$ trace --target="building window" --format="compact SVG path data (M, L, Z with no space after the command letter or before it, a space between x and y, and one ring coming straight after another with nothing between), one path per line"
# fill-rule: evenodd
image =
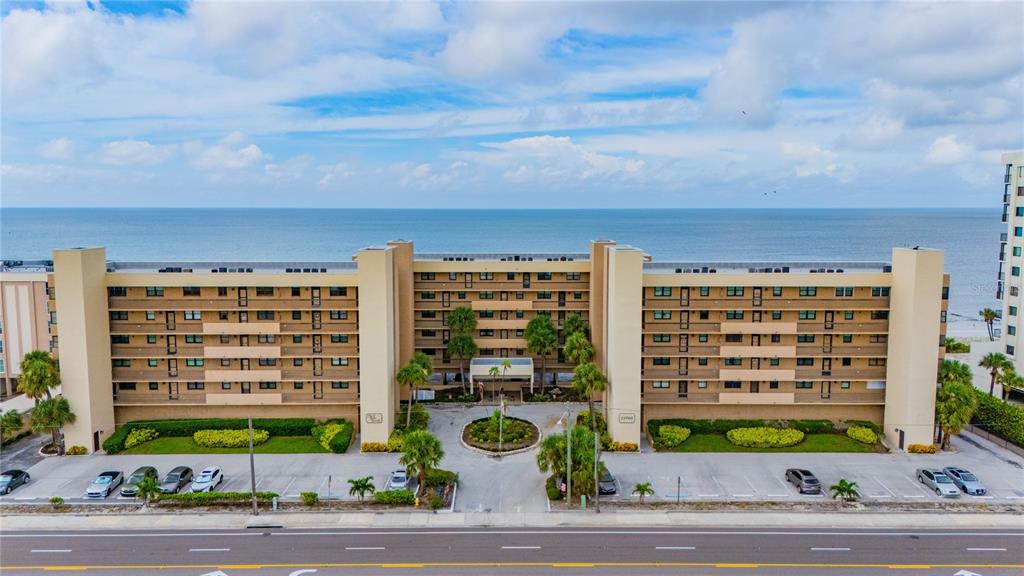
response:
M783 292L782 287L777 286L772 288L772 293L773 297L781 297Z
M231 360L227 358L224 358L220 359L220 365L223 367L230 367L231 365Z
M889 311L871 311L871 320L887 320L889 316Z
M341 287L333 286L329 288L329 295L333 297L340 297L347 296L347 287Z
M148 387L150 391L155 391L159 390L159 383L157 382L148 382Z
M730 343L742 343L742 334L725 334L725 342Z
M483 272L479 274L479 278L481 281L488 280L493 280L494 278L493 272Z
M201 294L201 289L198 287L182 287L183 296L194 297L199 297Z
M275 312L271 311L261 311L256 311L256 316L257 320L275 320Z
M195 310L187 310L183 312L183 320L201 320L202 316L201 311Z
M840 384L841 389L850 389L851 385L852 384L848 381L842 381Z
M193 334L191 335L185 335L185 342L187 343L194 344L203 343L203 335L198 335Z
M667 310L653 310L653 319L658 320L669 320L672 316L672 312Z
M869 337L869 342L874 343L887 343L888 339L888 335L873 335Z
M156 315L154 311L146 311L145 316L146 314L146 320L151 321L156 319Z
M332 343L349 343L349 336L346 334L331 334L330 339ZM426 331L424 331L424 335L426 335Z
M421 299L424 300L432 300L436 299L436 292L434 291L423 291L421 294Z
M295 334L297 335L292 335L292 342L296 344L301 344L302 342L302 335L301 335Z
M205 390L205 382L187 382L187 390Z
M349 389L349 381L331 381L331 389Z
M878 367L881 366L886 366L886 358L868 358L868 366Z
M817 291L817 287L799 287L799 296L804 297L809 297L816 296Z
M421 314L421 318L426 319L432 319L436 318L436 312L434 311L422 311Z
M348 312L340 310L331 310L329 316L331 320L348 320Z
M742 386L740 381L724 381L724 389L740 389Z
M158 360L156 359L148 359L147 362L148 367L158 367Z
M842 342L845 343L852 343L853 339L853 335L851 334L843 334L842 337Z
M724 366L742 366L742 358L738 357L727 357L723 359Z
M699 292L700 296L705 297L709 296L710 292L710 288L705 286L704 287L700 287Z
M431 281L435 280L435 273L433 272L423 272L420 274L421 280L427 281Z
M583 293L578 291L574 292L573 293L573 298L577 300L583 299L582 298Z
M781 343L781 335L779 334L773 334L769 336L772 343Z
M349 366L349 359L346 357L331 357L331 366Z
M873 287L871 290L872 297L888 297L890 294L890 287Z
M798 320L812 320L816 318L816 311L810 310L801 310L798 314Z
M744 288L742 287L730 286L726 288L726 296L731 297L739 297L744 295Z
M655 357L651 359L654 366L667 366L671 365L671 359L667 357Z
M707 382L705 381L698 381L697 384L698 389L706 389L707 387Z
M852 311L844 311L844 320L850 321L854 320L854 312Z
M291 316L292 320L300 320L302 319L302 315L301 311L292 311L292 312Z
M259 389L264 390L268 390L277 389L277 382L272 381L268 381L264 382L262 380L259 384Z
M494 330L492 329L483 329L479 330L479 336L482 337L493 337L494 335Z
M293 366L300 367L303 365L303 359L301 358L293 358Z
M458 278L458 273L454 272L450 272L448 276L450 281L456 281Z
M536 279L539 280L549 281L552 280L552 273L548 272L538 272L536 275Z
M701 343L707 343L709 339L708 334L699 334L698 337L698 342Z
M523 300L525 297L525 293L522 291L519 291L515 292L515 298L518 300Z
M112 366L116 368L119 367L131 367L131 359L112 359Z
M779 387L779 382L777 381L770 381L769 384L769 388L772 389L778 389Z
M224 390L231 390L231 386L232 386L231 382L222 382L221 385L221 389Z
M566 280L571 281L577 281L581 280L581 273L579 272L570 272L566 273Z
M526 313L522 310L516 310L515 313L515 318L518 319L524 319Z
M256 296L261 296L270 297L274 296L274 287L256 287L255 292Z
M157 342L157 336L155 335L147 335L147 343L150 344L156 344Z
M796 358L796 366L814 366L814 358Z
M811 343L815 342L815 334L797 334L797 343Z
M654 296L663 297L670 297L672 294L672 287L654 287Z
M128 320L128 311L111 311L109 314L111 320L115 321L122 320Z
M726 319L731 320L742 320L744 317L744 312L740 310L730 310L726 312Z
M773 357L769 359L770 365L771 366L779 366L780 364L780 359L777 357Z
M552 298L552 292L548 291L538 291L537 294L537 299L540 300L547 300Z
M490 300L494 298L494 295L493 291L483 291L479 292L479 299L484 300Z
M300 297L301 295L301 288L297 287L292 287L291 290L291 296L294 297Z
M708 364L708 358L706 357L699 357L698 360L698 365L703 366L707 366Z
M1012 248L1012 255L1016 257L1018 257L1022 256L1022 247L1018 246Z
M670 383L667 381L661 380L657 380L652 382L652 388L657 389L667 389L670 387Z
M191 367L200 367L204 366L204 358L186 358L186 366Z
M130 340L129 336L125 335L113 335L109 338L111 338L111 344L129 344Z
M457 294L457 298L461 300L465 300L466 298L466 292L462 291L455 293Z
M942 289L942 300L948 300L949 298L949 287L945 285Z
M146 293L147 297L162 297L164 294L164 287L146 287Z
M836 287L835 290L835 297L852 297L854 293L853 287Z
M781 320L782 318L782 312L776 310L771 313L772 320Z
M671 343L671 334L654 334L652 338L654 343Z
M127 289L124 287L108 287L108 296L113 297L123 297L127 296Z
M1011 276L1015 277L1019 277L1021 268L1018 266L1012 266L1011 269Z
M492 310L480 310L479 313L479 317L482 319L489 319L494 318L494 311Z
M795 381L795 389L813 389L813 382L809 381Z
M1011 316L1016 316L1017 314L1017 306L1011 306L1008 306L1008 315Z
M1016 327L1012 325L1008 325L1007 328L1007 334L1012 336L1016 334Z
M1015 352L1015 347L1012 345L1006 345L1005 349L1007 355L1013 356Z
M1020 237L1024 236L1024 228L1017 226L1019 227L1014 227L1014 236L1016 237Z

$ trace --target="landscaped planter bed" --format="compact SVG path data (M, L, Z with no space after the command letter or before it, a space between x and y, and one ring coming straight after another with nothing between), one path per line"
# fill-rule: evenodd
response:
M462 439L465 444L482 451L498 454L519 451L529 448L537 444L540 438L540 429L530 421L507 416L503 418L500 444L498 440L498 426L496 417L487 418L475 420L466 425L462 432Z

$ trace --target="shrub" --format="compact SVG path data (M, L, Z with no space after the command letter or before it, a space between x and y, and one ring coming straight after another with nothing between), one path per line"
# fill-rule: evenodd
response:
M548 499L553 501L562 499L564 495L561 492L559 485L559 480L554 474L546 478L545 487Z
M397 429L392 431L386 444L386 452L403 452L404 448L404 431Z
M436 494L430 494L428 498L428 505L431 510L436 510L440 509L444 507L444 500Z
M247 428L244 430L200 430L193 433L193 440L197 445L205 447L234 448L247 447L249 444L249 432ZM269 431L264 430L253 430L253 446L265 443L270 437Z
M362 442L360 448L361 452L368 453L373 453L388 452L388 443L378 442Z
M110 455L124 450L126 440L131 431L140 428L149 428L155 430L162 437L191 437L196 431L216 429L248 429L248 419L236 418L227 419L207 418L197 419L146 420L128 422L120 427L103 442L103 449ZM275 436L308 436L316 422L311 418L253 418L253 427L266 431Z
M882 435L882 431L881 427L873 422L864 420L848 420L844 423L849 427L860 427L867 428L874 432L877 435Z
M387 490L376 492L373 497L373 504L397 506L410 506L415 504L416 499L412 491L408 490Z
M934 454L936 451L936 446L933 444L910 444L907 448L908 452L916 454Z
M353 427L351 423L345 420L333 420L317 426L311 430L311 434L316 441L326 450L336 453L343 453L347 451L352 437Z
M822 434L831 433L835 431L834 423L830 420L824 419L814 419L810 420L791 420L785 423L787 428L795 429L807 434Z
M1024 447L1024 408L1006 402L980 391L975 391L980 401L972 423L982 426L985 430L1018 446Z
M681 427L674 425L662 425L659 429L659 434L656 441L663 446L670 448L676 447L683 443L691 434L690 429Z
M535 426L529 422L521 419L510 417L499 418L500 414L496 409L490 418L474 421L467 429L467 436L475 443L481 445L497 445L500 437L505 448L525 443L530 440L536 430Z
M66 455L73 455L71 456L80 455L85 455L87 452L87 447L79 445L75 445L70 447L65 451Z
M203 492L193 493L185 493L165 494L160 496L158 500L160 505L181 506L202 506L239 504L249 502L252 496L250 492ZM273 492L256 492L257 501L266 503L271 501L279 495Z
M629 442L612 442L610 448L611 451L618 452L635 452L639 450L638 444Z
M738 428L728 431L726 435L730 442L739 446L761 448L775 448L792 446L801 442L806 434L798 430L766 427L755 427L753 428Z
M318 492L301 492L300 496L303 503L308 506L316 506L319 502Z
M426 473L425 484L429 487L435 487L458 484L458 474L452 471L441 469L432 469Z
M878 436L869 428L857 426L852 426L847 429L846 434L849 437L865 444L873 444L877 442Z
M429 423L429 413L422 404L414 404L412 407L409 426L405 425L407 416L405 411L399 411L395 417L395 430L427 430Z
M150 441L159 437L159 433L155 430L151 428L140 428L131 430L124 443L124 448L127 449L144 443Z
M730 430L738 428L771 426L770 422L763 420L706 420L684 419L656 419L648 421L648 427L653 437L657 437L661 425L673 425L690 429L692 433L697 434L715 433L724 434Z
M49 502L54 509L61 509L64 505L64 499L59 496L54 496L49 499Z

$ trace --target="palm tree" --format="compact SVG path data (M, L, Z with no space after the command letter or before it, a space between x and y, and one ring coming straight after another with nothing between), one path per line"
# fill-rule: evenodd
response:
M538 467L541 472L548 472L560 476L564 475L566 458L566 439L564 434L556 433L545 435L536 453L536 460Z
M410 361L410 363L420 366L429 377L433 372L433 359L428 355L422 352L417 351L413 355Z
M1024 389L1024 376L1019 375L1012 367L1003 371L1000 375L998 380L1001 386L1002 399L1005 401L1008 397L1011 390L1018 389Z
M470 334L476 330L477 326L477 315L470 307L462 306L454 309L449 313L446 320L446 324L452 335L459 334Z
M550 354L555 350L558 340L557 334L549 315L540 313L528 322L525 332L528 351L541 357L541 377L542 391L546 383L546 356ZM531 393L533 393L533 385L531 381Z
M396 379L400 385L409 387L410 391L410 396L407 411L407 416L406 427L410 426L411 418L411 409L413 402L415 388L425 385L427 381L427 374L422 365L418 364L412 359L407 365L400 369L396 375Z
M31 428L33 432L39 433L50 432L52 439L52 445L58 449L59 454L63 455L64 451L63 444L60 440L60 432L63 426L74 422L76 418L67 400L61 397L42 400L31 411Z
M646 482L636 484L632 493L639 496L639 502L642 506L645 496L652 495L655 493L650 483Z
M587 337L589 336L589 327L580 314L575 312L568 315L563 324L563 332L567 338L573 334L580 333Z
M594 432L583 426L573 426L570 430L572 440L571 455L572 471L566 471L566 435L561 433L551 434L544 437L538 449L536 460L540 472L550 472L558 477L565 477L567 472L571 474L573 494L588 494L593 492L595 486L594 477L594 461L595 457Z
M501 377L501 369L497 366L491 366L488 371L489 376L496 380ZM483 387L481 387L481 401L483 401L484 391ZM493 395L492 398L493 401Z
M939 425L942 433L940 444L943 449L948 449L950 438L958 433L969 424L979 404L979 400L972 384L963 382L946 382L937 391L935 407L936 421Z
M854 481L849 481L844 478L839 480L836 484L831 485L829 489L832 494L833 499L837 498L841 499L845 502L849 502L856 501L860 496L860 495L857 489L857 483Z
M466 392L466 380L465 361L477 354L478 349L471 335L467 334L455 334L449 340L447 347L448 355L459 360L463 391Z
M574 332L568 336L563 347L565 355L568 359L577 364L580 364L592 361L595 354L595 349L583 332Z
M137 484L137 497L142 498L144 507L148 505L153 497L159 495L160 491L159 485L156 479L150 476L146 476Z
M591 429L596 430L597 424L594 414L593 395L598 392L604 392L607 388L607 378L594 362L588 362L579 365L574 371L573 376L573 387L579 394L587 396L588 405Z
M994 340L994 321L1000 317L1000 313L990 308L985 308L979 312L979 314L987 326L988 334L990 341Z
M45 351L36 350L25 355L20 364L21 374L18 380L18 390L22 392L28 397L34 399L37 405L44 396L48 399L52 398L51 389L60 385L60 377L59 370L53 357Z
M985 355L979 363L979 366L989 370L991 377L989 395L994 396L994 387L999 376L1002 371L1008 369L1012 369L1013 364L1004 354L996 352L992 352Z
M971 383L973 379L972 371L969 365L959 361L946 359L941 362L938 372L938 383L943 384L953 382Z
M0 438L5 439L17 435L24 425L22 415L17 409L12 409L0 415Z
M407 474L419 477L419 491L423 490L425 486L427 473L437 468L444 456L444 452L441 442L433 435L425 430L417 430L404 435L404 452L399 462L407 467Z
M348 482L350 486L349 495L352 496L357 496L360 503L363 503L366 494L371 494L375 493L375 489L372 476L365 476L367 477L353 479L349 479Z

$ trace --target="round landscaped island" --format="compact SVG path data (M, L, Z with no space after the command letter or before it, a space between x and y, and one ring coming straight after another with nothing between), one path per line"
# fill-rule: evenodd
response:
M539 443L541 435L539 428L531 422L523 419L506 416L499 419L499 414L497 410L491 417L475 420L467 424L462 430L462 442L471 449L490 454L506 454L520 452L531 449Z

